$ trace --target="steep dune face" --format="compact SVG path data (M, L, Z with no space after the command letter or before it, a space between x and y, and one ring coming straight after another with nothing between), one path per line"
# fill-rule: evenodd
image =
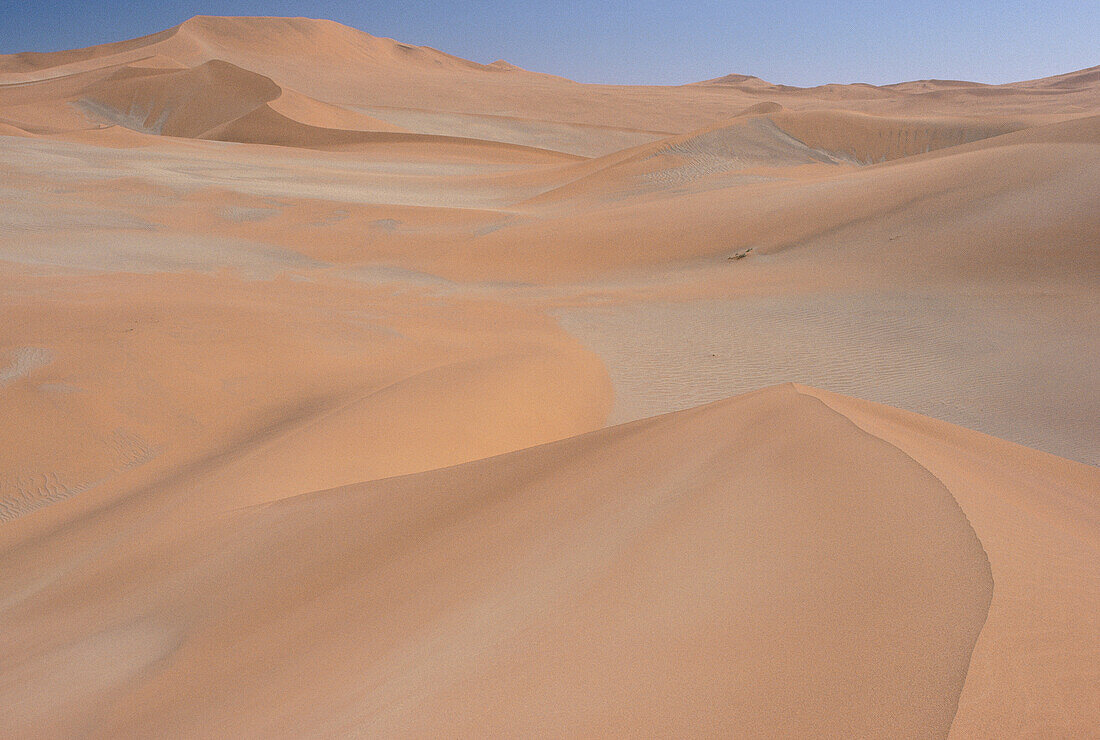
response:
M466 157L481 162L509 161L527 164L557 164L573 162L579 158L567 154L530 147L454 137L423 135L391 131L349 130L307 124L283 114L270 105L265 104L256 107L239 117L206 130L201 138L219 141L271 145L309 149L328 149L343 150L381 148L416 150L442 160L450 156ZM334 123L329 116L325 123ZM323 111L314 110L324 116Z
M26 136L31 135L27 131L10 123L0 122L0 135L7 136Z
M176 72L161 72L137 76L114 76L86 90L80 101L95 112L119 123L130 123L144 131L171 136L196 137L228 120L235 119L280 96L282 89L268 78L219 60L205 63L197 67Z
M1094 467L1081 465L901 411L816 390L802 389L848 417L858 426L909 455L949 488L966 514L989 557L994 587L988 617L977 642L951 734L961 738L995 734L1088 736L1100 722L1100 713L1091 691L1077 688L1097 685L1100 675L1100 635L1091 616L1100 612L1100 591L1095 587L1100 550L1100 472Z
M771 120L783 131L810 147L822 150L866 164L886 161L968 143L1011 132L1024 126L1010 122L956 119L952 120L920 119L907 120L887 119L851 113L833 112L802 112L771 115Z
M947 733L992 590L985 553L949 491L909 458L790 386L461 467L288 499L272 505L200 516L176 508L139 523L117 510L97 514L126 537L86 549L80 566L50 573L4 570L24 585L9 584L1 649L9 666L0 688L10 707L4 730L20 734L88 732L106 735L169 730L185 734L282 733L461 734L465 732L743 734L771 731L918 736ZM51 610L78 592L99 595L65 617ZM67 685L66 701L49 709L21 698L53 693ZM118 651L111 671L94 675L95 662L108 650ZM91 525L91 517L66 525L71 533Z
M686 134L669 137L601 157L572 168L570 182L529 200L529 204L547 204L565 200L585 199L594 202L622 200L628 196L681 187L706 178L761 168L797 167L801 165L825 163L835 164L836 160L823 151L811 148L782 131L766 116L758 115L756 111L772 109L768 104L754 106L735 118Z
M401 128L346 109L326 104L277 85L269 78L246 70L221 60L213 60L197 67L178 70L129 66L121 68L102 80L81 90L77 103L95 116L144 132L169 136L303 147L307 148L353 142L367 138L353 132L401 132Z

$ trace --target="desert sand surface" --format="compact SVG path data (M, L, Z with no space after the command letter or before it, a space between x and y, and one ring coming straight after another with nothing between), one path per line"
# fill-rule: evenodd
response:
M589 85L499 62L486 65L310 18L194 18L171 30L82 50L0 55L0 729L2 737L685 737L1089 737L1100 727L1100 127L1100 67L1003 85L934 80L794 88L739 74L681 86Z

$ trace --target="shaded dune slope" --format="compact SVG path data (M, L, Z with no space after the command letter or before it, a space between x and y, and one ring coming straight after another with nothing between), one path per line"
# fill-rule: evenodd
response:
M1022 124L1007 121L1001 122L985 120L915 118L911 120L837 111L775 113L769 118L783 131L809 147L862 163L871 163L892 160L989 138L1022 128Z
M290 89L284 88L281 95L274 100L270 101L269 106L277 112L293 120L306 125L328 128L384 132L405 132L407 130L388 122L337 106L321 102Z
M19 735L146 733L168 725L188 734L290 733L461 734L465 732L719 734L770 732L902 736L945 735L951 723L993 588L986 555L949 490L913 460L792 386L781 387L457 467L204 515L176 507L137 521L116 507L70 523L36 545L75 550L65 565L7 568L0 654L10 668L0 679L0 695L11 708L2 729ZM97 519L116 534L106 541L80 534ZM49 709L27 698L52 693L66 698ZM6 567L21 564L22 552L0 545Z
M181 71L156 72L139 76L117 75L93 86L84 93L81 102L118 123L133 123L139 130L171 136L194 138L227 121L238 118L280 96L282 89L268 78L219 60Z
M196 67L179 70L124 67L82 92L79 103L101 117L144 132L181 137L308 147L329 141L354 140L356 132L400 132L400 128L355 112L326 104L275 84L271 79L220 60L214 60ZM333 130L326 136L322 131Z
M575 166L569 183L531 199L530 203L543 203L561 199L585 196L607 196L648 187L668 187L719 174L740 171L756 167L778 167L835 162L825 152L813 150L781 131L765 116L755 115L751 110L744 115L688 133L627 149Z
M1095 586L1100 555L1100 470L922 416L815 389L799 387L799 391L815 396L866 431L896 447L928 470L950 490L970 521L989 558L994 585L988 616L976 646L951 732L955 737L1024 736L1088 737L1100 723L1100 709L1090 688L1100 685L1100 635L1094 615L1100 614L1100 590Z
M508 144L468 138L407 133L390 130L375 131L342 129L307 124L283 114L270 105L263 104L234 119L206 130L201 138L242 143L263 144L311 149L347 149L358 150L378 145L403 148L420 157L430 154L445 158L449 155L476 155L479 162L491 162L495 160L514 161L536 164L557 164L578 161L577 156L514 144Z
M10 123L0 121L0 135L9 136L30 136L29 132L20 127Z

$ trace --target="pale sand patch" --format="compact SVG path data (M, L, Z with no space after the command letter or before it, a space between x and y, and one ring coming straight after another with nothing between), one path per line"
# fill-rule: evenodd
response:
M320 262L295 253L262 244L197 235L104 230L88 232L78 236L76 232L28 238L17 241L0 241L0 259L27 265L48 266L73 271L137 272L214 271L227 268L238 271L245 279L268 279L283 271L323 266Z
M1090 295L1039 295L932 293L886 293L869 295L817 294L669 303L627 303L605 307L558 310L562 326L586 342L606 362L616 391L612 420L622 422L695 406L759 387L792 381L904 408L1080 461L1100 465L1100 380L1090 360L1100 353L1100 342L1094 328L1100 320L1100 307Z
M665 137L668 133L606 127L586 126L533 119L525 119L503 116L461 114L391 107L356 107L358 111L420 133L468 137L530 146L590 157L600 156Z
M52 359L52 353L49 349L37 347L23 347L6 352L8 365L0 367L0 386L6 385L20 378L26 377L34 370L50 363Z

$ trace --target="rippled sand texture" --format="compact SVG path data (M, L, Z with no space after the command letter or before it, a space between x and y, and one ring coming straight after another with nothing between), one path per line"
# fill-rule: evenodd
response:
M1100 352L1094 328L1100 320L1100 304L1089 295L966 295L918 291L899 293L812 294L700 300L684 302L631 302L608 307L569 309L558 312L563 326L599 351L617 391L611 421L627 421L690 407L777 383L793 381L904 408L1078 460L1100 463L1100 435L1096 435L1096 420L1100 418L1100 372L1065 347ZM1079 316L1080 321L1066 322L1063 311ZM1075 397L1065 391L1070 388L1086 391Z
M201 17L148 37L63 53L0 55L0 737L614 736L1085 737L1100 727L1100 590L1100 248L1100 68L1001 86L944 81L792 88L738 75L677 87L590 86L496 62L486 66L321 20Z

